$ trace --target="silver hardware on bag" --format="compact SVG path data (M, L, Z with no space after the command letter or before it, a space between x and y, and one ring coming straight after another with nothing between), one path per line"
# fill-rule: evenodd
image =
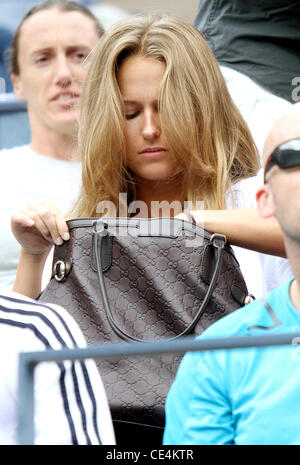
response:
M226 236L222 234L216 233L215 233L211 235L210 239L210 243L211 243L217 248L224 248L226 241Z
M53 275L56 281L61 282L65 280L66 276L70 273L71 269L71 263L62 261L63 260L59 260L54 264L53 269Z
M246 305L253 302L255 299L255 298L252 294L248 294L245 298L244 303L244 305Z
M104 219L101 219L94 221L93 225L93 229L94 233L98 233L102 235L107 235L108 224L107 221L103 220Z

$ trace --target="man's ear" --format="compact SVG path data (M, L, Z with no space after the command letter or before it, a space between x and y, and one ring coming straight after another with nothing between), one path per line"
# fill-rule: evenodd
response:
M21 100L25 98L23 91L22 81L21 80L20 76L13 74L12 73L11 78L15 94L21 99Z
M269 184L265 184L257 190L256 195L257 209L261 217L266 218L268 218L274 216L274 210L272 193Z

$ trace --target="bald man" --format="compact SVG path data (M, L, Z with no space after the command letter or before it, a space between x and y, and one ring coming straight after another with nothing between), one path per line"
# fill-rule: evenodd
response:
M299 412L300 408L300 353L297 339L289 346L197 352L187 354L180 365L176 379L169 392L166 403L166 427L164 435L164 444L198 444L283 445L300 444ZM275 333L291 333L299 331L300 327L300 113L300 103L292 106L285 115L276 122L266 140L264 147L265 176L263 185L257 192L257 204L260 215L265 218L274 216L279 223L283 234L286 250L294 276L281 286L270 293L265 301L258 300L220 320L203 333L201 338L264 335Z

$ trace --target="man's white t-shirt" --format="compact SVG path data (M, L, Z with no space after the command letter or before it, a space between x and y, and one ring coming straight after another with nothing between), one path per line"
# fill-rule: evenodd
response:
M0 151L0 268L0 288L11 289L14 281L19 257L20 246L11 231L11 216L32 203L36 204L46 200L56 203L65 214L78 196L81 179L81 163L54 159L34 152L28 145Z

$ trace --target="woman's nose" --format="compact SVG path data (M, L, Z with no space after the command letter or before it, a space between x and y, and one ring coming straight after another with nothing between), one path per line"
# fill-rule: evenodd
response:
M146 139L151 140L156 138L160 136L161 130L159 115L158 116L157 112L151 111L147 111L149 112L145 112L145 117L143 131L143 137Z

